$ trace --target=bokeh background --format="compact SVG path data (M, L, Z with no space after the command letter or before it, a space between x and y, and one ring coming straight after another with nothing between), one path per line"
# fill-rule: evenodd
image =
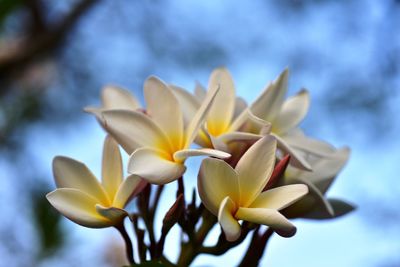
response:
M310 91L312 99L311 109L302 126L308 135L328 141L338 147L347 145L352 148L351 159L331 189L328 195L345 199L359 207L352 214L330 221L297 220L298 232L294 238L286 239L276 236L271 239L262 262L262 266L400 266L400 182L399 178L400 146L399 130L400 92L400 1L391 0L373 1L354 0L344 1L322 0L243 1L160 1L104 1L87 0L63 1L25 0L0 0L0 266L118 266L118 259L123 258L122 241L114 229L96 230L82 228L61 217L48 205L43 195L55 187L51 171L51 160L56 155L66 155L85 162L96 174L100 173L102 143L105 135L92 116L82 112L83 106L99 104L100 89L106 84L117 84L131 89L138 98L142 99L142 85L146 77L153 74L192 91L196 81L206 84L212 68L227 66L234 77L238 93L250 103L263 87L286 67L290 68L290 95L305 87ZM219 258L200 256L193 266L234 266L246 244ZM169 240L168 253L173 258L177 251L175 234ZM198 163L192 161L189 176L195 176ZM167 206L172 204L175 186L165 201Z

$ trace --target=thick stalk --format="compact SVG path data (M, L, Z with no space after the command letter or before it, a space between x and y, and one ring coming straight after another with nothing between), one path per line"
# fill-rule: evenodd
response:
M258 231L258 227L256 231L254 231L253 236L246 253L243 258L240 264L239 263L239 267L259 266L259 262L263 255L267 244L274 232L271 228L269 228L261 235L259 235Z
M130 238L128 234L122 220L122 222L114 227L118 230L125 242L126 248L126 255L128 260L131 265L134 264L135 264L133 253L133 246Z
M205 239L207 235L212 228L216 222L216 218L208 210L204 210L202 223L199 229L195 234L193 238L190 238L187 243L182 244L182 248L180 256L178 262L177 266L189 266L197 256L201 253L200 250Z

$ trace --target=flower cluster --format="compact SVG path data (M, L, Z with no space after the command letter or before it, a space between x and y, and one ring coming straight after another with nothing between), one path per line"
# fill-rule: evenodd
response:
M268 231L286 237L294 236L296 228L287 218L311 218L318 219L333 218L347 213L353 209L352 205L337 199L328 199L325 194L349 156L349 148L337 149L324 142L307 137L299 127L309 108L310 99L307 90L303 89L294 96L286 99L288 84L288 70L283 71L276 80L272 81L250 106L241 98L236 96L234 82L229 72L224 68L218 68L211 73L207 90L198 83L194 94L172 84L167 84L155 76L149 77L144 84L144 106L127 90L114 86L106 86L102 91L100 107L88 107L84 110L94 115L107 134L104 146L101 184L84 164L66 157L56 157L53 162L54 177L58 188L47 195L48 200L58 211L71 220L81 225L96 228L113 226L120 230L127 244L129 261L135 263L130 242L123 225L124 218L128 217L135 225L141 262L148 261L147 250L152 260L174 265L163 254L163 246L169 229L177 223L188 238L182 245L178 266L187 266L200 253L219 254L240 243L250 232L254 232L254 249L263 250L265 246L260 246L260 225L268 226ZM177 199L165 216L160 240L156 240L153 227L154 214L163 186L176 181L178 185ZM198 173L197 191L202 203L197 204L194 192L192 203L187 204L183 196L184 188L184 176L186 169L185 160L193 156L205 156ZM221 227L221 236L215 247L204 247L202 241L217 221ZM130 155L127 167L128 177L123 181L123 167L118 144ZM137 195L138 213L129 213L125 207ZM146 228L149 244L138 224L138 220L143 220Z

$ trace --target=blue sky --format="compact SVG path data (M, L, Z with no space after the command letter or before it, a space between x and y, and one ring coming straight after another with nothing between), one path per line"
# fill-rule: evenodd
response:
M302 125L308 135L328 141L338 147L348 145L352 150L350 161L331 189L329 195L345 199L357 205L357 211L347 217L321 222L299 220L295 222L298 227L298 234L290 239L272 238L263 261L264 266L393 266L400 261L396 255L400 248L399 208L393 203L399 203L400 187L398 180L398 169L400 141L397 136L400 125L396 115L400 112L399 85L400 5L393 1L184 1L143 2L117 1L102 2L85 17L69 40L68 47L55 62L55 73L46 100L52 109L62 109L99 103L98 95L102 85L112 83L129 87L140 99L143 80L153 74L192 91L196 80L206 84L210 73L215 66L228 66L234 78L238 94L251 102L269 81L273 79L287 66L291 71L289 96L304 86L311 92L312 104L308 116ZM73 111L65 123L52 123L51 113L44 120L29 126L21 137L24 143L21 161L29 159L29 165L25 172L33 171L46 177L45 182L53 186L51 174L51 160L56 155L66 155L83 161L98 174L101 160L102 141L104 134L93 118L86 114ZM79 227L65 220L65 226L72 235L72 240L81 244L61 253L63 258L68 259L71 251L77 256L76 267L88 260L102 262L93 252L106 248L108 240L116 237L116 232L109 230L91 230ZM198 257L194 266L230 266L237 262L241 247L217 259L213 257ZM13 182L2 178L0 189L3 199L22 205L30 199L19 199L13 192ZM80 99L75 87L72 94L68 89L78 86L80 80L74 81L76 73L85 73L86 85L92 85L88 98ZM1 159L1 176L18 178L19 172L8 159ZM23 235L34 242L35 237L30 231L30 225L24 222ZM193 162L188 176L196 176L198 162ZM54 258L43 262L42 266L54 266ZM65 6L54 7L55 13ZM12 214L12 210L6 208L6 214Z

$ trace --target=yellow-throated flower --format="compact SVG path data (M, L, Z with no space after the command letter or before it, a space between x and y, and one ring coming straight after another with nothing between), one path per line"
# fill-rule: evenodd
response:
M286 89L281 90L287 83L287 77L286 72L279 77L276 82L271 83L255 103L249 109L243 99L236 97L234 82L228 70L224 68L217 68L211 73L209 81L209 89L219 85L220 89L208 113L204 129L200 131L196 141L198 144L204 147L214 148L225 151L230 152L229 144L233 141L248 141L253 142L259 139L262 135L270 133L270 130L280 127L280 123L285 124L285 127L291 128L293 123L290 119L292 115L295 122L297 117L306 115L304 114L291 114L289 110L284 109L280 114L280 118L276 121L268 120L273 117L260 116L267 112L280 112L282 107L275 105L268 106L271 99L277 95L277 92L284 94ZM199 84L196 88L195 97L184 90L175 86L174 91L177 95L180 103L187 114L192 115L199 105L199 101L203 98L206 93ZM308 170L312 170L307 161L281 138L277 135L278 147L283 152L291 155L291 164L301 169ZM295 100L295 101L288 101L289 105L293 102L295 106L302 101ZM307 94L304 90L299 98L303 99ZM257 117L253 113L253 108L256 112Z
M213 148L229 152L228 143L235 140L237 141L242 140L257 141L261 136L240 131L241 126L245 123L247 119L252 119L246 109L247 104L242 98L236 97L234 82L229 72L226 68L216 68L211 74L209 80L209 88L221 87L211 107L206 119L204 128L201 128L195 142L204 147ZM196 87L196 97L183 89L172 85L172 87L180 103L188 118L190 118L200 106L201 101L203 101L207 93L199 83Z
M262 138L252 145L242 157L239 161L234 169L228 164L221 160L211 158L203 160L198 177L198 188L201 199L206 208L212 213L216 215L228 241L235 241L240 235L241 231L241 227L238 221L242 220L260 224L266 225L272 228L279 234L285 236L290 236L294 235L296 229L294 225L282 215L279 211L295 202L308 192L307 186L302 184L290 185L279 187L262 192L268 182L274 168L276 148L276 141L274 137L268 135Z
M142 177L151 183L158 184L163 184L168 183L182 176L186 169L184 162L186 158L190 156L207 155L222 158L226 158L230 156L228 153L212 149L191 149L189 148L203 123L213 101L219 89L218 87L211 88L206 98L189 123L185 125L181 108L177 99L170 87L156 77L150 77L145 81L144 88L144 96L147 104L145 115L143 112L128 110L106 110L101 113L106 131L110 133L125 150L129 154L131 154L128 166L128 172L138 175Z
M115 226L121 223L128 214L124 209L128 202L143 189L147 182L136 175L130 175L124 181L123 179L121 155L117 144L111 137L107 137L104 144L102 168L102 179L101 183L97 180L90 170L82 163L70 158L59 156L53 160L53 171L57 189L47 194L48 201L63 215L76 223L86 227L97 228Z

